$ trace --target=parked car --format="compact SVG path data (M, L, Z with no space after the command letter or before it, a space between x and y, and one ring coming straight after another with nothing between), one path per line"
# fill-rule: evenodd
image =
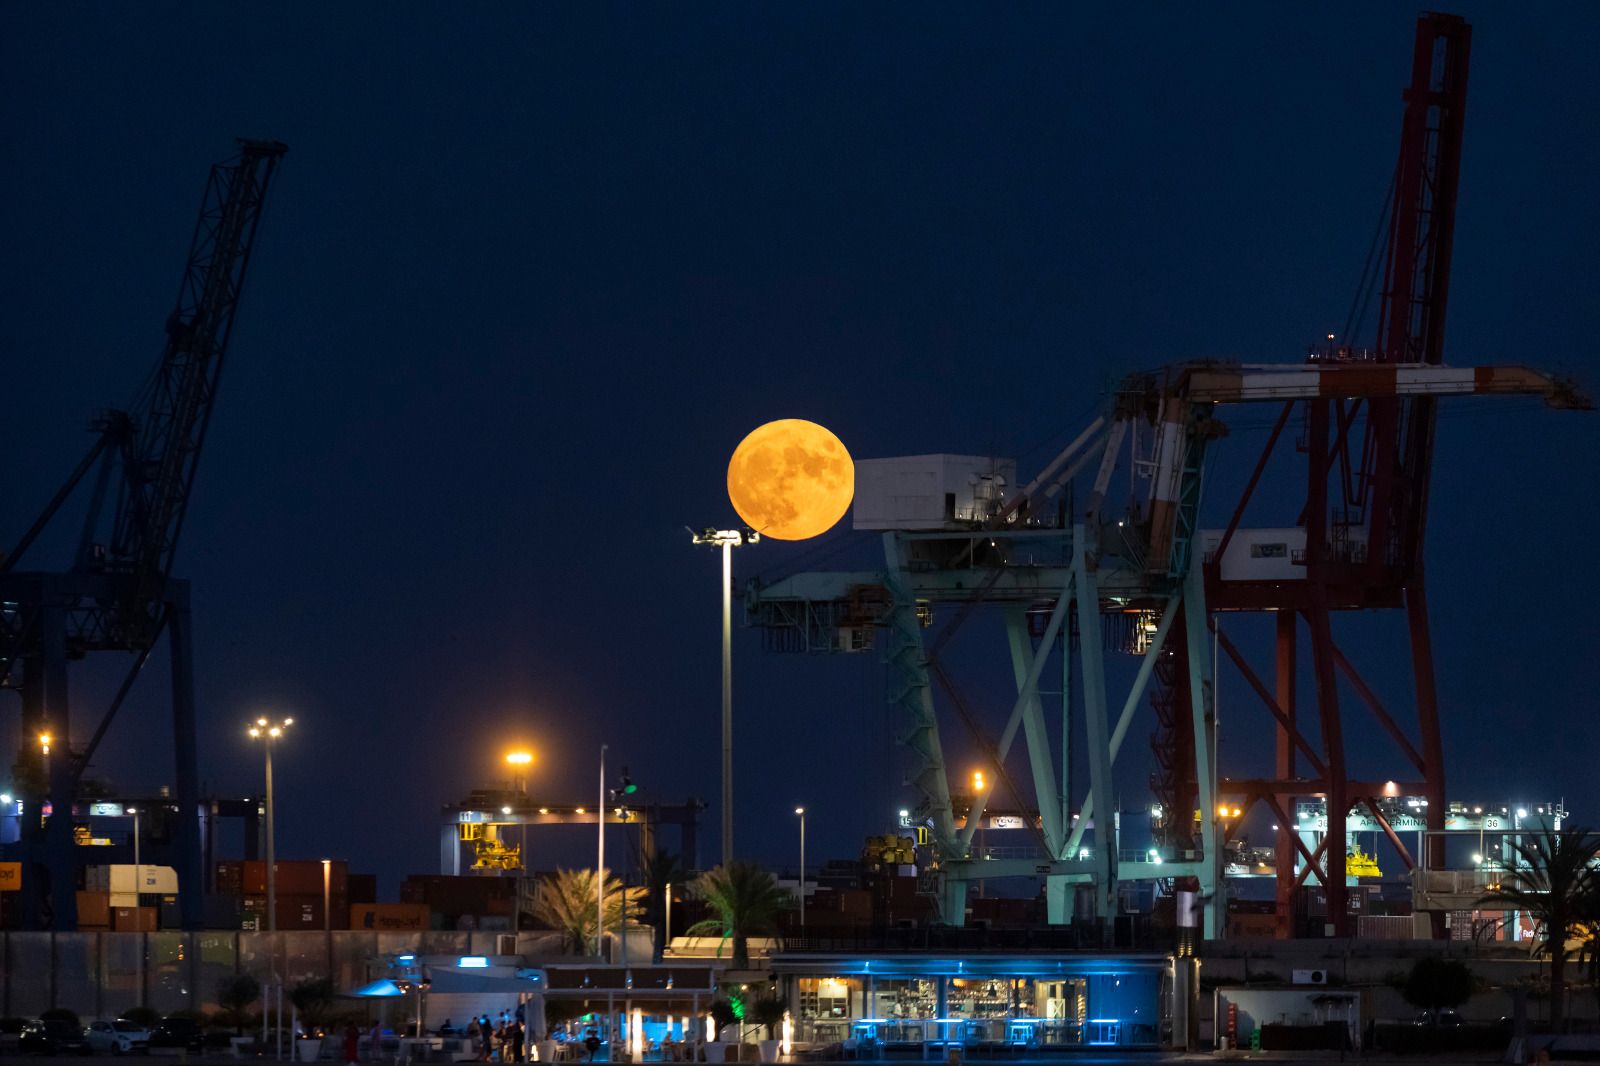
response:
M151 1031L139 1023L120 1019L115 1021L98 1021L90 1023L85 1030L85 1037L90 1053L108 1052L112 1054L149 1053Z
M0 1018L0 1055L14 1054L19 1051L20 1034L27 1023L26 1019L11 1017Z
M23 1029L18 1044L19 1050L24 1053L53 1055L59 1053L87 1054L88 1048L83 1029L63 1020L31 1020Z
M204 1032L199 1022L190 1018L175 1017L164 1019L155 1025L150 1034L150 1046L156 1048L181 1048L195 1052L203 1050L204 1044Z
M1424 1010L1419 1013L1414 1024L1421 1026L1444 1027L1460 1027L1465 1023L1457 1011L1452 1009L1441 1009L1439 1010Z

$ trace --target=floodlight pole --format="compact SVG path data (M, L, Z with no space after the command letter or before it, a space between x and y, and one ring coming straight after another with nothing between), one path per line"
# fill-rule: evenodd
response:
M693 543L710 545L722 548L722 637L721 650L722 684L722 820L721 844L722 865L727 866L733 861L733 772L732 669L731 646L732 622L732 579L731 552L733 548L759 542L759 534L752 529L724 530L708 528L696 533L691 530Z
M599 791L597 812L597 868L596 872L597 920L596 955L603 960L605 876L604 859L604 832L607 798L605 766L605 756L608 746L602 743L600 751L599 778Z

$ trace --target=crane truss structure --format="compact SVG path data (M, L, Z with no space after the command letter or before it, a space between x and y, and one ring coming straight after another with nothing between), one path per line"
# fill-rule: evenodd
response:
M1291 581L1266 583L1229 577L1229 546L1294 406L1285 404L1225 532L1205 561L1208 596L1217 612L1265 612L1275 616L1273 664L1256 670L1219 626L1218 643L1274 719L1275 755L1273 771L1225 782L1225 798L1244 813L1264 804L1279 827L1276 845L1278 933L1290 936L1300 889L1309 877L1327 888L1327 933L1347 936L1352 918L1347 905L1347 815L1360 806L1386 827L1387 837L1408 869L1416 860L1384 820L1379 801L1386 789L1427 799L1430 819L1444 818L1446 778L1424 575L1424 539L1436 424L1437 395L1398 389L1392 395L1319 397L1303 404L1306 473L1296 525L1304 531L1303 558ZM1375 376L1444 365L1444 335L1466 103L1471 27L1458 16L1430 13L1418 18L1392 200L1375 347L1362 349L1332 347L1318 356ZM1374 658L1407 662L1416 722L1410 729L1381 700L1356 662L1335 640L1334 615L1350 618L1340 629L1347 641L1358 627L1377 632L1385 613L1403 611L1408 646L1382 648ZM1367 778L1351 765L1344 738L1341 686L1370 710L1393 743L1388 761L1402 767ZM1319 849L1311 852L1291 830L1289 815L1298 796L1324 796L1330 822ZM1307 665L1320 737L1314 742L1302 732L1296 677ZM1443 914L1434 914L1434 935L1443 935Z
M1260 803L1275 815L1280 935L1290 934L1299 887L1312 878L1328 892L1328 933L1347 935L1347 819L1358 804L1386 826L1380 797L1397 792L1424 797L1434 820L1445 812L1443 750L1423 573L1424 539L1438 400L1457 395L1541 395L1551 407L1588 408L1572 386L1523 367L1449 368L1442 357L1472 30L1460 17L1430 13L1418 18L1388 230L1376 344L1367 350L1330 345L1302 366L1191 365L1124 382L1109 421L1098 422L1010 504L965 533L885 532L886 568L878 575L802 576L748 596L752 622L787 634L774 644L800 650L858 649L874 624L888 629L893 698L911 712L904 741L913 752L944 885L943 917L960 922L966 880L1024 870L974 869L971 847L976 818L956 832L932 699L936 682L996 764L997 779L1016 792L1003 764L1019 725L1023 727L1037 805L1051 922L1065 920L1069 884L1092 881L1095 913L1107 917L1116 878L1182 877L1204 902L1205 935L1220 933L1219 846ZM1147 687L1157 714L1155 789L1163 814L1164 853L1118 857L1114 831L1097 831L1095 850L1079 846L1095 811L1109 811L1110 773L1132 714ZM947 635L981 602L1003 610L1018 696L999 743L990 744L938 658ZM1271 434L1225 529L1197 537L1203 449L1221 430L1214 407L1251 401L1282 404ZM1212 636L1269 713L1276 738L1273 772L1216 781L1209 643ZM1404 610L1416 712L1414 731L1402 726L1333 637L1334 613ZM1066 809L1071 726L1068 654L1063 654L1060 778L1055 774L1039 701L1040 667L1073 607L1091 783L1075 819ZM1304 413L1305 503L1284 529L1242 529L1242 517L1295 411ZM1340 699L1340 677L1378 720L1409 772L1366 781L1348 764ZM1106 707L1103 622L1131 611L1138 619L1140 669L1113 728ZM1226 612L1261 612L1275 617L1271 688L1217 622ZM1040 530L1047 505L1097 448L1102 461L1084 513ZM1125 443L1134 475L1146 479L1113 524L1104 508L1109 470ZM1315 852L1293 831L1293 804L1307 795L1325 800L1329 828ZM1307 737L1298 719L1296 676L1307 651L1321 738ZM963 606L929 649L921 641L929 606L955 600ZM1026 638L1029 613L1050 620L1037 644ZM1408 867L1414 860L1390 826L1385 833ZM941 537L958 547L936 551Z
M1094 421L1026 487L987 515L931 531L885 530L882 570L802 574L746 588L747 619L774 634L774 649L822 653L866 650L882 630L890 700L904 711L900 741L912 755L908 782L922 794L917 816L928 823L943 921L962 923L968 882L984 877L1043 876L1050 923L1070 921L1079 885L1087 891L1098 921L1112 917L1118 881L1183 879L1199 894L1206 937L1221 935L1223 894L1217 891L1222 841L1229 827L1214 812L1214 744L1210 637L1213 619L1202 558L1209 534L1198 526L1206 449L1227 431L1217 408L1233 404L1378 401L1400 397L1533 395L1556 407L1585 407L1586 401L1558 379L1524 367L1458 368L1412 364L1373 367L1352 364L1254 365L1195 363L1132 376L1118 388L1109 414ZM1159 850L1120 855L1114 830L1113 769L1138 710L1163 662L1182 674L1189 749L1180 755L1195 786L1196 819L1171 811L1176 828ZM1040 858L980 858L972 846L990 792L978 793L958 825L935 698L941 691L1020 810L1036 808ZM943 661L952 637L979 610L1001 617L1015 690L1001 733L993 737ZM1050 514L1053 501L1092 468L1084 510ZM1139 662L1127 691L1109 691L1108 660L1132 652ZM1074 810L1070 752L1083 744L1090 778ZM1007 764L1021 733L1032 796L1014 780ZM1048 694L1058 697L1061 718L1053 736L1043 709ZM1050 694L1041 685L1053 656L1061 685ZM1298 786L1306 794L1326 791L1320 779ZM1073 719L1074 690L1081 699L1080 721Z
M161 359L131 408L104 412L92 423L96 436L89 450L17 544L0 561L0 686L20 691L24 742L18 763L22 810L20 856L24 866L20 913L24 926L76 929L74 814L78 782L164 631L169 640L177 819L173 846L184 929L199 929L204 917L199 785L188 582L171 573L268 187L286 147L274 141L240 140L237 158L212 166ZM104 651L133 657L124 678L88 741L77 751L69 743L73 721L68 691L69 664ZM25 571L19 564L93 472L86 510L70 569ZM116 503L107 523L104 504L113 487ZM48 752L35 740L43 734L56 740Z

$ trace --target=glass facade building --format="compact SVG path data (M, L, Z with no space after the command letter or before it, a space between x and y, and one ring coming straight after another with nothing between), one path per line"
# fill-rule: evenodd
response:
M1080 954L968 954L956 957L929 954L833 955L797 953L772 955L770 962L795 1019L796 1039L814 1045L837 1044L866 1055L925 1050L928 1044L1023 1048L1118 1047L1158 1047L1163 1039L1169 961L1160 955L1091 956Z

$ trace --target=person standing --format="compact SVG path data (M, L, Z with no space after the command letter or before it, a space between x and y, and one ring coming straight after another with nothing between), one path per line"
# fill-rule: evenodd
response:
M382 1035L381 1028L377 1021L373 1021L368 1036L369 1056L372 1061L380 1061L382 1056Z
M524 1052L525 1034L522 1022L513 1020L509 1026L512 1055L512 1061L516 1063L524 1063Z
M347 1066L356 1066L359 1062L359 1052L360 1032L355 1023L351 1022L347 1024L344 1036L344 1061Z

